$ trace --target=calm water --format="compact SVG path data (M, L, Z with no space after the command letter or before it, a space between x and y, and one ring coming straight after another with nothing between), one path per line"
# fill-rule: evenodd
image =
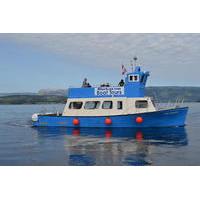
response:
M190 108L187 120L187 126L184 128L146 129L81 129L59 128L32 128L30 119L32 114L36 112L62 110L65 105L0 105L0 165L200 165L200 104L188 104Z

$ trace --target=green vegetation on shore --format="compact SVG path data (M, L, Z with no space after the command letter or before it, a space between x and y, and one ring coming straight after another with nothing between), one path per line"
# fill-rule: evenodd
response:
M9 95L11 96L6 96L0 97L0 104L42 104L59 103L65 103L66 99L67 98L63 96L49 95L44 95L46 96L40 95Z

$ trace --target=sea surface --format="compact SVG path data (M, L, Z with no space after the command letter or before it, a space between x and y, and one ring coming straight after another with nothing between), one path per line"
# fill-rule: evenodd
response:
M189 103L189 110L186 127L177 128L145 129L128 129L124 128L110 129L91 128L87 129L57 128L49 128L45 127L39 128L33 128L31 125L31 116L33 113L62 111L65 106L61 104L55 105L0 105L0 165L5 166L25 166L29 165L42 166L54 165L52 166L72 165L89 166L87 165L110 166L129 165L133 166L150 165L184 166L193 165L200 165L200 103Z

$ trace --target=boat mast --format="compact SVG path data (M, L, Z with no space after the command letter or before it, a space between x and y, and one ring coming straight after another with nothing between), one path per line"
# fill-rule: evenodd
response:
M131 65L132 72L134 72L134 70L133 66L135 66L136 67L137 66L137 62L138 58L135 56L133 59L133 60L130 61ZM134 59L134 65L133 65L133 61Z
M134 71L133 66L133 61L132 60L130 61L132 73Z
M135 67L137 66L137 62L138 58L136 56L132 59L134 59L134 63Z

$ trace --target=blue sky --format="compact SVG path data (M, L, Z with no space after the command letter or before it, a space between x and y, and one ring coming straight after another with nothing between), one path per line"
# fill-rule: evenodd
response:
M104 82L110 82L115 85L121 78L121 64L124 63L128 70L130 69L128 66L132 57L137 55L139 59L139 64L143 65L145 70L150 70L151 76L148 85L154 85L200 86L199 76L200 68L200 34L0 34L0 92L36 92L40 89L50 88L55 89L63 89L69 86L76 86L81 85L82 80L87 77L91 84L98 84Z

